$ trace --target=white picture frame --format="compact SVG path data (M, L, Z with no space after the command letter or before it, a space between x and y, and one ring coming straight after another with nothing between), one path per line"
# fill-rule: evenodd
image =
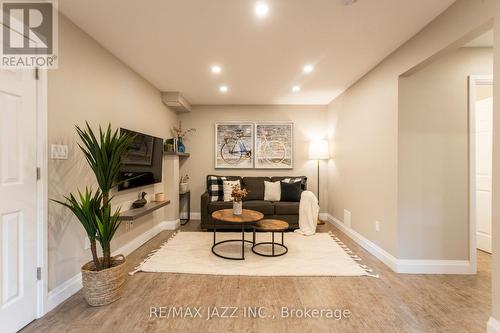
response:
M234 122L215 122L215 162L215 169L250 169L254 168L254 137L255 133L254 129L255 125L253 122Z
M255 125L255 145L255 157L254 164L256 169L293 169L293 150L294 144L293 129L294 125L293 122L257 122Z

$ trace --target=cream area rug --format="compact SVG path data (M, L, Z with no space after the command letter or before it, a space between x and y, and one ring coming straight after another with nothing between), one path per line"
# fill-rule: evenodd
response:
M310 236L305 236L295 233L285 233L285 244L288 248L288 253L279 257L264 257L254 254L251 250L251 243L245 244L245 260L229 260L217 257L210 251L213 244L213 232L179 232L174 235L158 249L152 252L130 275L140 271L145 272L159 272L216 275L273 276L367 276L378 277L366 266L360 263L360 258L355 255L340 240L330 233L320 233ZM225 243L217 247L218 253L228 256L241 256L241 243ZM218 232L217 241L228 239L241 239L241 233ZM257 242L270 241L270 233L257 233ZM270 248L263 245L258 249L264 252L270 252ZM252 233L247 233L245 239L252 240ZM281 240L281 234L276 234L276 241ZM281 250L277 247L276 252Z

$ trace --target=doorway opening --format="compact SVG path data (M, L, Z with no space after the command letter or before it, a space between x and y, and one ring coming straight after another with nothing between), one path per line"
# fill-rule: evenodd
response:
M491 241L492 231L492 156L493 152L492 148L493 142L493 77L490 75L470 75L469 80L470 153L470 200L471 238L475 237L476 241L475 247L471 246L472 250L476 248L487 253L492 253L492 247Z

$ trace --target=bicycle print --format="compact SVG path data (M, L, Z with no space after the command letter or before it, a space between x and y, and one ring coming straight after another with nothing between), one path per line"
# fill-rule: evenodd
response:
M216 123L216 145L215 150L216 154L215 158L216 168L253 168L253 154L254 128L252 123L235 124L231 123Z

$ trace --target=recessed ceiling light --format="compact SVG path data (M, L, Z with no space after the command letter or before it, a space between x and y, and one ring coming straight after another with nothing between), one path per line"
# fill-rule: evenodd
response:
M292 89L293 92L299 92L301 89L301 87L297 85L295 86L293 86Z
M261 18L266 17L269 11L269 6L264 2L258 2L255 7L255 12L257 17Z
M309 64L309 65L304 66L303 70L305 74L306 73L310 73L314 70L314 66Z
M227 85L223 85L219 87L219 91L223 93L229 92L228 91L229 89Z
M216 65L213 65L211 68L211 72L217 74L221 73L222 70L220 66Z

